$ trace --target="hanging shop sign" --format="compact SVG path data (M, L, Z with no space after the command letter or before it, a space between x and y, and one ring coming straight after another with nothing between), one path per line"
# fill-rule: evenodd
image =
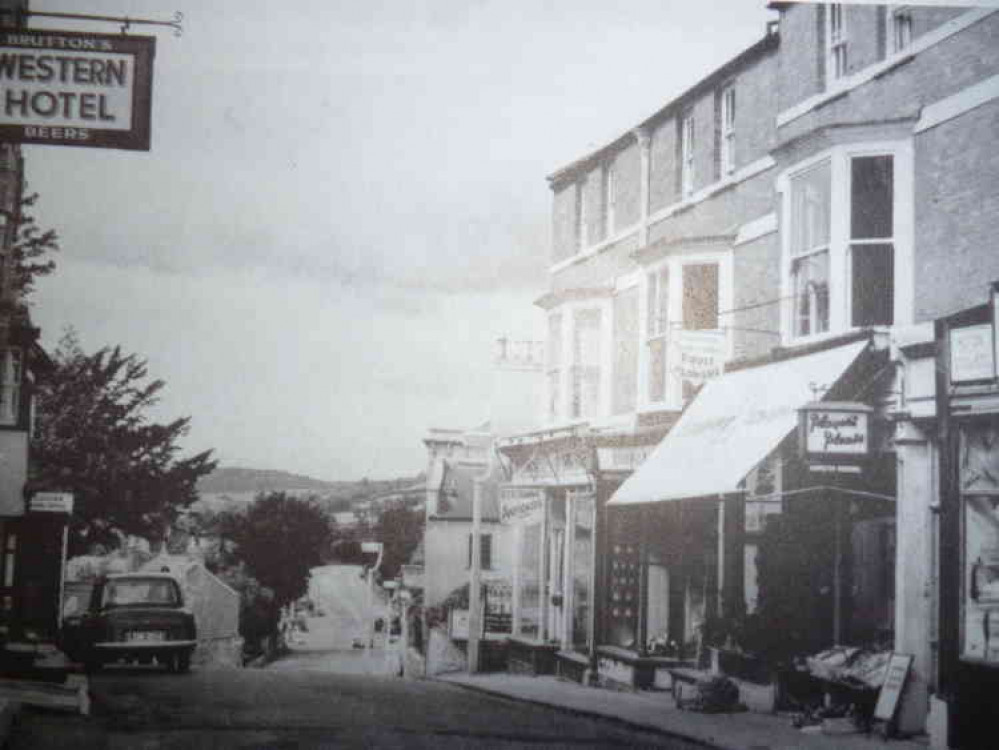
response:
M813 461L838 462L855 462L867 458L870 452L871 436L872 408L866 404L850 402L813 402L799 409L799 429L800 445L806 459Z
M529 525L539 523L543 520L545 499L543 490L516 488L502 488L500 492L500 520L503 525Z
M35 492L29 500L28 511L34 513L56 513L71 514L73 510L74 496L72 493L59 492Z
M996 356L992 323L952 328L949 335L950 377L952 383L963 383L988 381L995 378Z
M153 37L30 30L0 31L0 141L6 142L149 150L152 76L155 41Z
M710 379L722 375L727 346L726 336L723 332L711 331L691 331L683 330L676 333L676 347L673 372L676 376L694 386L700 385Z

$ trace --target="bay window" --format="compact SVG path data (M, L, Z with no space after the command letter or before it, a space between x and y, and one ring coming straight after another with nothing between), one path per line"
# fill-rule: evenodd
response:
M577 309L573 316L573 335L572 339L573 359L571 390L571 418L592 418L599 415L600 397L600 377L601 353L600 349L601 327L601 310L597 308Z
M666 382L668 342L669 308L669 270L667 265L647 275L647 341L649 366L648 389L648 401L653 402L663 402L666 397Z
M784 194L785 227L782 233L786 260L784 273L785 295L790 298L790 314L785 317L786 338L802 338L828 333L840 333L851 328L896 324L899 279L905 278L896 266L908 256L899 254L900 245L908 247L899 234L907 223L912 201L899 187L900 168L911 169L909 146L895 145L885 148L839 147L779 181L779 188Z
M546 369L548 404L547 413L549 421L557 421L561 414L561 390L560 386L562 367L562 316L560 312L549 315L548 322Z

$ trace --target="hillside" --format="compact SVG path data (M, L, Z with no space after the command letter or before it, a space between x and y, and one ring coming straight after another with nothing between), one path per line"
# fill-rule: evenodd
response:
M410 485L420 478L411 476L384 480L336 481L332 482L278 470L262 470L239 467L223 467L216 470L199 481L197 489L202 498L209 501L225 498L232 501L252 501L258 494L279 491L299 496L313 495L325 500L360 500Z

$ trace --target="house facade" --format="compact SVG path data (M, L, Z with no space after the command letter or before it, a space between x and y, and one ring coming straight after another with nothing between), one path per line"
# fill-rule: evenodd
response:
M941 445L924 412L937 396L925 351L933 348L933 321L980 303L984 282L999 277L999 254L987 233L999 211L999 164L990 143L999 119L999 14L995 9L802 3L770 3L779 16L758 42L610 143L549 176L553 199L549 291L536 303L547 313L546 396L534 429L498 441L510 477L500 491L500 508L510 507L516 550L512 660L523 669L547 665L573 676L639 687L666 683L670 660L684 661L713 620L740 618L760 607L759 548L767 518L832 529L817 559L809 578L822 623L806 626L802 644L888 640L893 650L915 656L897 721L903 732L925 729L932 696L944 713L957 704L940 615L938 502ZM797 413L815 401L834 410L843 401L872 415L863 461L822 473L803 455Z

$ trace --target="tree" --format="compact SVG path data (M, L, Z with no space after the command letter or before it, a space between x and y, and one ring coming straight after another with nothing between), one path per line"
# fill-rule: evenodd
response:
M321 564L329 548L331 536L325 515L314 502L293 497L283 492L273 492L258 497L243 516L237 518L234 533L236 558L245 564L249 573L264 586L273 591L275 605L280 608L306 594L310 569Z
M54 230L43 230L39 228L36 221L29 211L35 204L39 197L36 192L20 199L18 210L7 219L14 225L14 235L11 250L11 271L9 291L11 298L20 302L34 291L35 279L51 274L55 269L55 262L49 256L59 250L58 235Z
M383 543L383 554L380 571L384 579L394 579L399 575L402 565L406 563L423 537L424 523L424 512L401 505L383 510L375 527L375 538Z
M146 411L156 403L165 383L161 380L149 380L147 363L133 354L125 354L120 347L104 348L89 356L81 350L74 331L67 330L54 354L54 371L44 380L37 395L37 427L32 440L31 480L34 487L70 491L76 496L71 525L71 554L83 553L95 545L115 546L123 533L158 540L175 521L180 511L198 499L196 484L199 478L211 472L216 466L210 450L180 459L178 442L189 430L190 418L182 418L163 424L152 421Z

